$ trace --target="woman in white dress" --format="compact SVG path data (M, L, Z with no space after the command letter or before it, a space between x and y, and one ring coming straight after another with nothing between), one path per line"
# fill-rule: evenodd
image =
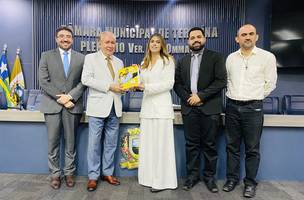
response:
M147 48L143 63L141 67L141 83L138 88L144 91L140 115L140 127L141 131L140 140L139 157L138 178L139 184L146 186L151 187L151 192L158 192L167 189L173 189L177 188L177 180L175 154L173 124L174 114L170 90L173 88L175 67L173 57L168 53L164 39L161 35L156 33L151 36L148 42Z

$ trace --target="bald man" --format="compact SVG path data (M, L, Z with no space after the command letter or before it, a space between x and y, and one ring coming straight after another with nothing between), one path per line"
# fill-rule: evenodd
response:
M99 37L98 44L100 49L97 53L88 54L85 58L82 76L82 84L88 87L89 91L87 101L86 115L88 116L89 125L88 148L87 154L88 164L88 176L89 180L87 184L87 191L93 191L97 188L98 180L101 174L101 179L106 181L110 184L114 185L118 185L121 183L113 176L114 170L114 155L117 147L119 131L119 119L122 115L122 109L121 94L123 90L118 83L118 70L123 67L123 61L114 56L116 40L114 34L110 32L102 32ZM104 133L103 147L103 151L101 149L101 138ZM101 152L103 152L102 156L102 162L101 159Z
M227 172L226 174L227 180L223 187L224 191L229 192L233 190L238 183L240 178L240 146L243 139L244 142L246 155L245 160L246 175L244 179L244 186L243 196L249 198L255 197L257 183L256 178L259 166L260 158L260 142L263 126L263 99L271 93L275 89L277 77L276 66L276 57L271 53L255 46L258 39L258 35L254 26L249 23L239 28L235 41L241 46L239 50L230 54L226 61L226 66L228 78L227 91L226 95L228 98L226 108L225 123L227 130L226 138L227 144Z

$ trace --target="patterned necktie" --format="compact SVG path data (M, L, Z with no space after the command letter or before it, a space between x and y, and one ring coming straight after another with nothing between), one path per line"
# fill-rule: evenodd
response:
M111 58L109 57L106 58L107 62L107 65L113 79L114 81L115 75L113 67L111 60Z
M63 63L65 75L67 78L69 67L69 61L68 54L70 54L66 51L64 51L63 56L64 54L63 59Z
M198 73L199 66L198 59L198 55L200 54L194 54L192 66L191 81L191 89L192 93L197 93L197 89Z

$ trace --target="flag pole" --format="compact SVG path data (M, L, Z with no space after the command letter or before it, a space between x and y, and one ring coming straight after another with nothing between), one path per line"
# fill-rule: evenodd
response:
M1 52L6 53L7 49L7 44L4 44L3 47L3 51Z
M18 101L19 110L22 110L23 106L24 103L22 98L20 97L18 93L17 92L17 96L16 94ZM21 49L18 47L16 51L16 57L20 57L19 56ZM18 88L19 87L18 84L18 82L16 87Z
M19 56L21 50L22 49L18 48L17 47L16 54Z

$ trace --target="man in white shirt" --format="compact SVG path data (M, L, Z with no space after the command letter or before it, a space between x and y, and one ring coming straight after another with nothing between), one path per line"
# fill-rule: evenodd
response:
M61 170L63 172L67 187L72 187L75 185L74 174L76 170L75 159L76 155L75 144L77 130L83 111L83 93L85 89L81 82L81 77L84 60L84 55L73 50L72 51L73 37L73 32L68 26L61 26L56 31L55 37L58 48L46 51L42 53L39 66L39 82L43 92L43 95L40 107L40 111L44 114L45 121L47 126L48 138L48 162L49 170L51 173L51 179L50 186L55 189L59 189L61 185ZM64 134L64 161L65 159L63 170L60 169L60 152L61 134Z
M246 157L245 162L246 176L244 180L245 187L243 193L244 197L251 198L255 196L257 183L256 178L260 160L260 155L259 150L260 146L260 142L263 126L263 99L271 93L275 89L277 77L276 66L276 57L271 53L255 46L258 39L255 27L249 23L239 28L236 38L235 38L240 47L238 51L231 53L226 60L227 78L227 91L226 95L228 98L226 107L225 124L227 128L227 132L226 136L227 146L226 150L227 152L227 180L223 187L224 191L229 192L233 190L238 183L240 174L240 147L242 139L244 140Z

